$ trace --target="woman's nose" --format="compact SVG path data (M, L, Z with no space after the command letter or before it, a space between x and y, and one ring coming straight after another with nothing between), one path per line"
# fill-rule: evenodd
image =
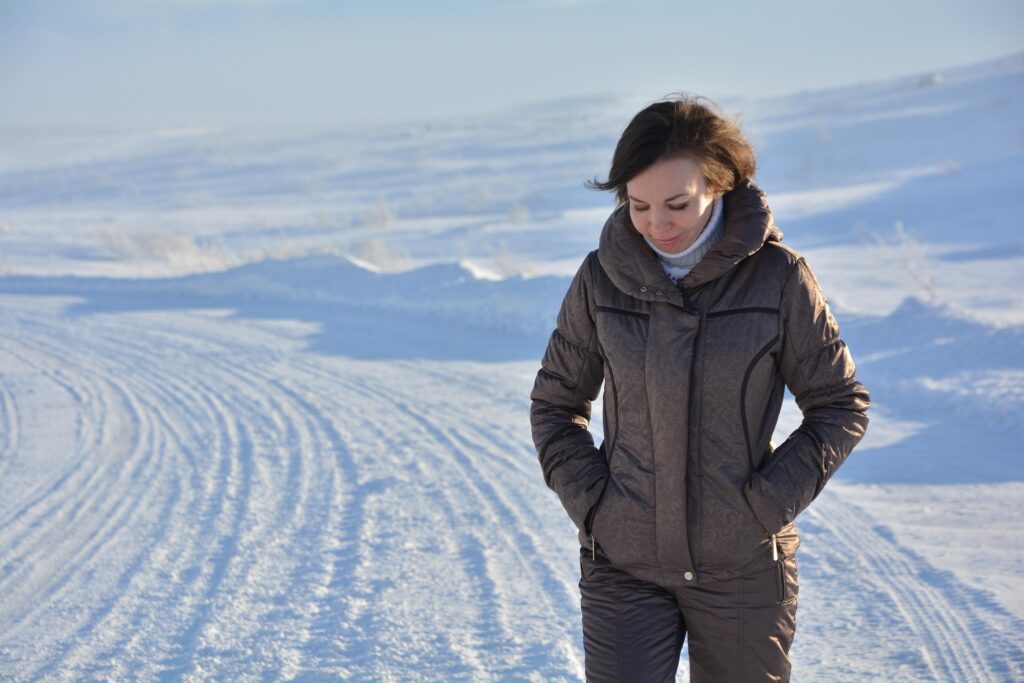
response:
M652 224L656 230L664 231L672 228L672 216L666 211L655 211L652 216Z

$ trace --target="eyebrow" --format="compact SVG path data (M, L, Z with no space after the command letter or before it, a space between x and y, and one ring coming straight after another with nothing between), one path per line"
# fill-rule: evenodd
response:
M683 197L688 197L689 195L685 193L681 193L674 196L668 198L663 201L667 202ZM647 202L643 200L634 197L630 195L627 195L630 199L637 203L646 204Z

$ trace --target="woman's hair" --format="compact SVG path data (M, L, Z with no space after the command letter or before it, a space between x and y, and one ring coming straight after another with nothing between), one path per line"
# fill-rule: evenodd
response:
M585 183L591 189L615 192L618 203L624 203L628 200L626 186L629 180L659 161L680 157L689 157L699 163L709 187L717 192L726 192L754 175L756 168L754 152L736 123L720 113L717 105L707 98L683 94L677 94L650 105L635 115L622 134L616 146L608 179L599 183L596 178Z

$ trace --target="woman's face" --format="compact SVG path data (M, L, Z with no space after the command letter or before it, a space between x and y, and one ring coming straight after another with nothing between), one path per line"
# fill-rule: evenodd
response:
M710 218L712 204L716 195L708 186L698 163L686 156L659 161L627 182L631 218L635 229L664 251L674 253L682 251L692 244L700 234Z

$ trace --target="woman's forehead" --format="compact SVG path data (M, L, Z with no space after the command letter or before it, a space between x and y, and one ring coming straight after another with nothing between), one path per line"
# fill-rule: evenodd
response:
M700 166L688 158L677 158L658 162L627 181L627 192L638 199L641 195L653 195L650 197L644 196L643 199L668 200L681 193L687 195L700 192L704 184L704 179Z

